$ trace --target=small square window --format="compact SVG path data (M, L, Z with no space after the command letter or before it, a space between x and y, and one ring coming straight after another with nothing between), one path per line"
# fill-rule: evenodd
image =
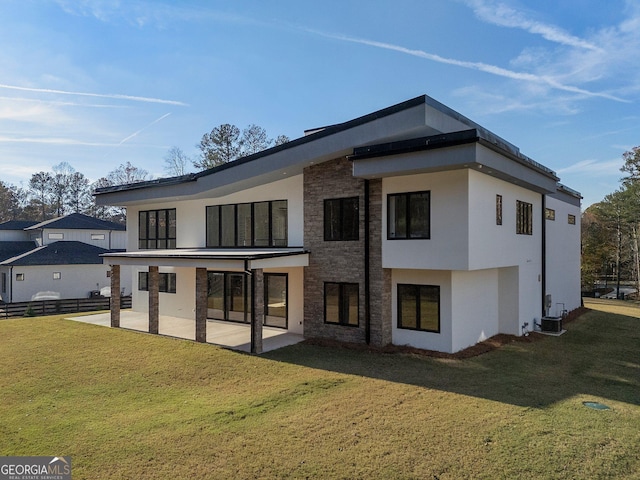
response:
M54 280L58 280L61 279L61 272L53 272L53 278Z
M555 209L545 208L545 217L546 219L551 221L555 221Z
M571 214L568 214L568 223L572 225L575 225L576 223L576 216Z
M17 273L16 276L16 281L24 281L24 273Z

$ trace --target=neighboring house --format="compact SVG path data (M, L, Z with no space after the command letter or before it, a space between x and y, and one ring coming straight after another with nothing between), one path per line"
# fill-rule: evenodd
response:
M252 323L252 351L260 352L263 324L310 336L383 346L390 343L453 353L499 333L521 335L534 329L544 316L580 307L580 194L558 183L556 173L525 156L516 147L428 96L421 96L350 121L310 131L309 135L210 170L185 176L100 189L96 193L97 204L126 206L130 250L103 256L112 267L112 290L119 291L121 265L134 268L133 310L149 312L149 331L157 334L159 314L195 319L196 340L206 340L207 318ZM112 326L119 326L119 309L111 311Z
M10 303L31 301L32 297L40 292L51 292L62 299L73 298L86 298L94 292L110 285L110 268L103 264L101 255L116 251L126 250L126 231L125 226L75 213L40 223L11 221L0 224L0 294L5 302ZM131 290L130 282L122 282L127 295Z

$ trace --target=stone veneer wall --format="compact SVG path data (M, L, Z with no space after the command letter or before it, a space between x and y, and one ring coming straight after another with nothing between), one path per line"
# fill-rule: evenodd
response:
M365 180L352 177L352 163L343 157L306 168L304 172L304 246L310 251L309 266L305 268L304 311L304 335L309 338L318 337L348 342L364 343L366 339L365 330L365 224ZM391 274L382 270L381 253L381 227L382 223L381 180L371 181L371 195L370 228L372 233L370 246L371 318L370 340L373 345L385 345L391 342L390 295ZM324 199L359 196L360 231L358 241L324 241ZM324 323L324 282L343 282L359 284L359 327Z

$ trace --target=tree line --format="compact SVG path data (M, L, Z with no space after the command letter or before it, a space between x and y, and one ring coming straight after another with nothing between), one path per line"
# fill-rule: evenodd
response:
M93 195L96 188L129 183L133 183L150 179L147 171L134 166L129 162L120 166L92 184L83 173L77 171L66 161L52 167L52 171L42 171L33 173L26 187L18 187L0 180L0 222L11 220L22 220L43 221L72 213L82 213L106 220L124 223L125 213L123 208L96 205Z
M52 167L52 171L42 171L33 173L26 187L18 187L0 180L0 222L11 220L22 220L43 221L72 213L80 213L115 222L124 223L127 214L123 208L96 205L93 194L96 189L110 186L136 183L152 179L148 172L127 162L94 182L90 182L84 174L76 170L66 161ZM194 168L198 171L209 169L287 142L289 138L281 134L274 139L269 138L265 129L254 124L249 125L241 132L239 128L230 124L221 124L202 136L201 141L196 146L201 152L192 159L177 147L171 147L165 156L164 172L169 176L179 176L187 174Z
M623 154L624 163L620 170L626 175L621 179L621 187L605 197L602 201L592 205L585 210L582 215L582 280L583 290L591 291L595 286L619 288L621 281L633 281L640 292L640 202L640 145Z

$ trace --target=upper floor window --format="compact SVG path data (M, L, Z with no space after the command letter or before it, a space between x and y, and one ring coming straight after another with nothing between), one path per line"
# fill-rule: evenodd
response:
M91 233L91 240L105 240L105 234L97 234L93 233L92 235Z
M63 240L64 238L64 234L62 233L48 233L48 239L53 240Z
M568 223L574 225L576 224L576 216L572 214L568 214Z
M516 233L519 234L532 235L533 209L533 204L517 200L516 217Z
M502 225L503 206L502 201L502 195L498 194L496 196L496 225Z
M349 198L327 199L324 202L324 241L347 241L359 239L359 197L351 197Z
M552 221L555 221L555 210L550 208L545 208L545 219Z
M206 247L237 247L241 246L256 247L284 247L288 246L287 233L287 223L288 213L286 200L249 203L208 206L206 210Z
M160 210L139 211L139 249L171 249L176 248L176 209L164 209Z
M422 192L417 192L393 194L388 195L387 209L388 215L387 229L388 231L388 239L430 239L430 191L424 191Z

